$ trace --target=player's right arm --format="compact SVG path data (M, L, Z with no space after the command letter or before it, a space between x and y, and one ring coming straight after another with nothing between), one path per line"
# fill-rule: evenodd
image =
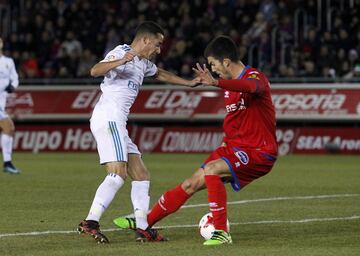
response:
M103 76L108 72L113 69L126 63L132 60L137 55L133 52L126 52L124 56L120 59L108 61L102 61L96 64L91 68L90 73L93 77Z
M158 68L157 72L155 75L155 79L159 80L160 81L169 83L174 84L181 85L189 87L195 87L198 85L199 85L200 80L199 78L195 78L191 80L184 79L172 73L160 68Z

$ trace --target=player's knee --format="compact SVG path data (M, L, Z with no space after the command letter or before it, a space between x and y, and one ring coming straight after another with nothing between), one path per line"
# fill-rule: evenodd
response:
M130 175L134 181L145 181L150 180L150 173L145 169L141 169L143 170L140 170Z
M118 175L124 180L127 178L127 174L125 168L122 167L124 166L113 165L112 166L108 166L107 168L107 172L110 173L114 173Z
M191 195L195 193L199 190L199 185L198 187L199 182L197 180L193 179L192 180L191 178L186 180L182 183L182 187L187 194Z
M13 136L15 132L15 127L13 126L7 126L9 127L4 127L2 133L6 134L10 136Z
M194 188L193 184L190 179L188 179L184 181L181 186L182 186L182 187L187 194L193 194L194 192Z
M13 138L15 131L14 130L4 130L3 129L2 134L7 134L5 135L12 136Z
M204 168L205 175L214 175L218 174L218 168L217 163L213 162L209 162L209 164L208 162Z
M124 172L120 170L114 170L113 172L109 171L107 172L110 173L115 173L119 176L124 180L127 178L127 174Z

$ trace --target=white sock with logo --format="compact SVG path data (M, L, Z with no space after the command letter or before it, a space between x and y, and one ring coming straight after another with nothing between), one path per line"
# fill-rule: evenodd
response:
M97 190L92 204L88 215L86 219L86 220L90 220L99 221L101 217L104 212L108 207L112 201L117 192L122 186L124 184L124 180L118 175L114 173L110 173L112 174L108 174L104 180L100 185Z
M150 198L149 193L150 181L133 181L132 184L131 194L131 198L134 210L135 220L136 218L136 227L145 230L148 226L147 218L147 214L149 209Z
M11 136L7 134L2 133L1 136L1 144L2 148L3 160L5 162L11 161L11 158L13 146L13 136Z

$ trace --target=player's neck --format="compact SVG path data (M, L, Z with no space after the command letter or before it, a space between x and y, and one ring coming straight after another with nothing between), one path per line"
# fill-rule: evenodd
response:
M232 79L237 79L243 71L245 69L245 65L240 61L236 63L233 63L233 64L230 69L230 74L231 72Z
M143 58L142 53L142 48L140 44L139 44L135 41L133 41L130 46L137 54L137 55L139 58Z

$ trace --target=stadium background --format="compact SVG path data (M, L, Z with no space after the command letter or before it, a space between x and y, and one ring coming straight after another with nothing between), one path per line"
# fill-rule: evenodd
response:
M89 69L111 49L120 43L130 43L136 26L143 20L155 20L165 28L166 36L161 54L155 61L157 65L185 77L192 77L191 68L197 62L206 63L202 55L207 42L216 35L223 34L231 36L238 45L244 63L259 68L268 75L272 84L274 102L277 110L278 128L277 133L281 154L338 152L360 154L360 107L359 103L360 53L359 1L274 1L270 0L258 1L157 1L84 1L80 0L28 1L15 0L0 2L1 33L5 43L4 53L14 58L20 77L21 87L8 100L8 112L12 114L17 125L15 140L15 151L95 151L95 145L89 132L88 121L93 106L99 95L98 86L102 79L89 78ZM211 152L221 140L221 121L224 114L221 104L221 95L216 91L205 89L191 91L165 85L155 86L152 79L145 81L144 89L132 110L129 121L129 128L133 138L144 152Z
M205 46L214 35L225 34L231 36L240 45L239 51L245 63L258 67L270 78L303 78L307 80L312 77L338 79L359 76L359 72L353 72L356 65L360 63L359 1L352 0L348 1L301 0L289 1L258 0L178 1L169 2L156 0L144 1L126 0L122 1L70 0L1 0L1 33L5 41L5 53L13 57L18 68L21 78L66 78L89 77L88 69L120 42L130 43L135 29L142 20L154 20L166 29L166 36L161 54L156 61L157 65L178 73L183 76L192 76L191 68L197 61L204 62L202 55Z

